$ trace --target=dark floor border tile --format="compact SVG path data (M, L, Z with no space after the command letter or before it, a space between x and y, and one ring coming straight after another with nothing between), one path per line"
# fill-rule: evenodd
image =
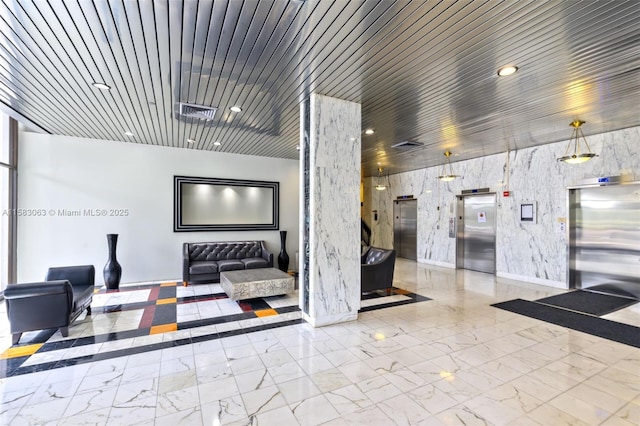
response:
M84 346L99 343L104 343L119 340L144 336L148 336L150 329L148 328L144 328L140 329L130 330L116 332L112 332L105 334L58 341L54 342L46 343L36 352L38 353L47 352L67 348Z
M150 331L150 327L131 330L127 330L97 335L46 343L36 352L39 353L74 347L78 347L98 343L103 343L130 338L148 336ZM223 324L225 323L250 319L257 318L254 312L243 312L243 313L178 323L177 330L184 330L211 325ZM299 311L299 307L294 306L290 307L280 308L274 309L280 314ZM30 341L29 344L43 342L34 342Z
M221 332L185 339L180 339L114 351L22 367L20 365L26 361L29 357L14 358L14 362L0 363L0 378L8 377L91 362L99 361L187 344L271 329L296 324L305 323L304 319L299 319L276 322ZM149 328L129 330L54 342L44 344L36 353L40 353L73 347L78 347L98 343L102 343L130 338L149 336ZM222 324L235 321L257 318L254 312L243 312L243 313L179 323L177 330L185 330L210 325ZM360 309L359 312L365 312L431 300L427 297L414 293L408 292L401 295L408 297L408 300L398 301L371 306ZM287 306L273 309L280 314L300 311L299 306Z
M226 299L229 297L224 293L216 293L203 295L199 295L182 297L177 297L177 304L186 303L191 303L195 302L213 300Z
M362 308L358 311L359 313L372 311L380 309L388 308L398 306L417 303L413 300L405 300L403 301L399 301L382 304L371 306L364 307Z
M20 367L29 357L29 355L27 356L16 357L12 358L0 359L0 378L3 378L2 373L12 371Z
M36 353L41 353L73 347L78 347L92 344L109 342L123 339L141 337L149 335L149 327L137 329L121 331L92 336L82 337L76 339L62 340L48 343L42 342L30 341L29 344L38 343L45 343ZM243 312L243 313L184 322L177 324L177 330L185 330L200 327L256 318L255 312ZM430 298L413 293L404 294L409 300L393 302L362 308L358 312L365 312L413 303L430 300ZM273 309L280 314L300 311L299 306L287 306ZM47 335L47 340L51 335L51 333Z
M0 378L13 377L36 372L56 369L93 362L101 361L143 353L207 341L230 337L237 335L267 330L304 323L305 321L300 319L265 324L247 328L216 333L189 338L178 339L172 341L160 342L148 345L124 349L108 352L62 360L22 367L17 367L10 370L0 370ZM29 357L21 357L19 362L23 362Z
M420 295L416 293L408 292L401 294L395 294L405 296L409 299L405 300L392 302L369 306L360 309L358 312L366 312L398 306L410 304L432 300L432 299L425 296ZM368 298L362 300L371 300L379 297ZM379 296L381 297L385 297L387 296Z
M229 315L225 316L209 318L178 323L178 330L182 330L205 326L220 324L231 322L238 321L255 318L258 317L252 312L244 312L242 313Z
M101 309L103 311L98 313L109 313L134 310L139 309L143 309L149 306L157 305L158 306L163 306L157 304L157 299L149 300L148 301L114 305L104 305ZM212 300L225 299L229 297L224 293L216 293L209 295L203 295L191 296L176 298L177 302L172 305L177 305L181 304ZM98 312L98 308L93 308Z
M273 308L274 310L280 314L288 313L292 312L296 312L300 311L300 307L298 306L284 306L286 307Z

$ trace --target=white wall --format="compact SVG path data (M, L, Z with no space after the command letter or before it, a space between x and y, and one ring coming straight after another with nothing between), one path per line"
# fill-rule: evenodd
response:
M418 261L442 266L455 267L455 239L448 237L448 219L455 215L456 197L462 190L487 187L498 194L496 241L496 269L499 276L558 287L566 287L567 255L567 234L558 232L558 220L568 219L567 187L578 185L583 179L624 174L634 175L634 179L640 179L640 127L636 127L588 137L589 146L600 156L584 164L571 165L556 161L566 148L566 141L510 152L509 180L511 197L502 197L503 183L507 181L506 153L453 163L453 172L463 177L447 183L437 180L440 170L438 166L390 176L391 191L376 191L371 184L365 185L365 204L368 210L378 210L379 219L370 223L373 233L373 245L391 248L393 244L393 200L400 195L412 194L418 199L417 256ZM520 224L518 215L520 203L531 200L537 203L537 223Z
M42 280L49 266L92 264L96 267L96 283L103 283L102 270L107 260L107 233L119 233L117 257L123 269L122 283L182 278L182 242L245 240L265 240L268 250L274 254L274 263L280 248L279 231L195 232L173 232L173 175L276 181L280 183L280 230L287 230L287 250L293 263L298 245L298 166L298 161L126 143L30 133L19 133L18 208L23 209L42 209L46 216L21 216L18 221L18 282ZM84 214L84 209L128 209L127 216L92 217ZM81 212L79 217L66 217L59 214L62 209Z

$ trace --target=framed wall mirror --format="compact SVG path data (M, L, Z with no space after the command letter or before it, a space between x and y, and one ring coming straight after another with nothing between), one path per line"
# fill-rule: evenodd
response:
M174 232L205 231L279 230L279 182L274 182L198 177L174 176Z

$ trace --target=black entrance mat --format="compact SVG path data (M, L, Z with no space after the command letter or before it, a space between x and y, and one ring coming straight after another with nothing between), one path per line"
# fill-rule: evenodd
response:
M635 347L640 348L640 328L637 327L563 309L534 302L518 299L503 302L492 305L494 307L568 328Z
M536 302L584 313L599 316L605 315L634 304L638 302L638 300L587 291L577 290L562 294L553 296L537 300Z

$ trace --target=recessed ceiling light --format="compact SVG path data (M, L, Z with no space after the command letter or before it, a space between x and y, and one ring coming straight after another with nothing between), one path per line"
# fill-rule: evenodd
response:
M192 144L196 142L194 139L187 139L187 142L190 144Z
M240 112L242 111L241 107L237 106L234 106L230 107L230 109L232 112Z
M111 88L110 86L104 83L100 82L94 82L93 81L92 86L101 90L110 90Z
M130 131L126 131L125 133L124 131L124 135L127 136L134 136L134 133Z
M502 77L511 75L518 71L518 67L511 65L507 66L505 66L501 68L497 71L498 76Z
M222 144L218 141L216 141L212 144L215 146L219 146Z
M374 129L366 129L365 132L365 134L370 135L371 135L375 133Z

